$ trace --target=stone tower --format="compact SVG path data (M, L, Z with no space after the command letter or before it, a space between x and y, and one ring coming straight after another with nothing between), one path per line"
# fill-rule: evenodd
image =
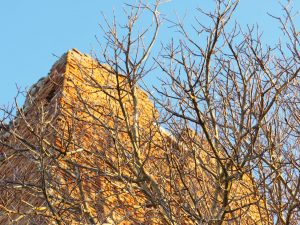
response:
M174 151L181 149L186 152L188 148L172 144L174 138L161 129L156 122L159 114L145 92L134 84L129 84L125 76L117 73L116 69L100 64L94 59L74 49L64 54L53 66L48 76L41 79L30 88L24 106L18 109L15 119L7 126L0 127L0 149L1 153L0 166L0 224L166 224L170 222L162 213L168 206L173 212L175 218L183 224L193 224L184 209L176 208L182 197L173 190L181 189L180 177L175 177L173 181L179 183L175 189L167 183L171 169L166 156L167 149ZM266 214L258 210L257 206L264 203L248 193L254 193L251 177L246 175L233 185L237 197L232 206L247 202L249 206L231 214L232 218L241 214L242 224L265 224L260 220ZM132 93L132 86L136 87L136 100ZM210 196L204 195L203 200L209 203ZM162 195L168 196L169 200L165 200ZM209 183L209 179L202 182ZM190 164L187 158L186 165ZM228 219L228 224L233 224Z

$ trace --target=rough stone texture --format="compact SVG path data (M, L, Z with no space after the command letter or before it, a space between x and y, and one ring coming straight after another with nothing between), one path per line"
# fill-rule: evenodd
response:
M127 85L124 81L124 77L110 74L92 58L73 49L64 55L55 63L47 77L43 78L30 88L22 111L18 115L11 130L14 135L9 135L0 130L3 134L0 139L6 138L7 145L1 147L0 151L4 158L0 165L0 183L11 181L13 188L0 188L0 224L8 224L13 222L17 224L51 224L54 219L53 214L47 205L47 201L59 208L61 205L61 210L56 213L70 224L86 224L87 217L78 218L78 212L87 211L100 224L164 224L163 220L154 208L149 207L142 193L137 191L131 192L119 182L113 182L99 175L98 171L108 174L113 172L99 158L109 158L111 163L117 163L117 156L111 136L115 134L116 140L122 141L123 148L130 148L129 136L125 133L112 134L116 130L120 131L125 125L118 104L112 99L116 94L116 78L120 78L120 85L124 95L124 103L128 112L132 112L130 98L126 93ZM155 179L159 180L159 176L163 170L167 176L167 162L161 157L164 153L161 147L164 143L160 131L153 125L158 113L145 92L138 88L138 98L141 103L139 109L139 124L141 132L141 145L145 151L140 155L143 159L150 156L144 164ZM242 202L237 196L245 196L253 186L249 176L244 175L239 182L235 183L233 188L237 198L233 204L238 205ZM246 224L264 224L256 222L260 213L256 206L250 206L243 217ZM42 165L49 171L46 175L51 182L45 184L42 180L41 155L45 156ZM78 205L68 205L72 210L63 210L67 205L61 199L67 196L70 202L74 202ZM192 224L181 212L177 216L182 218L182 224ZM125 174L130 175L125 163L119 166ZM47 186L47 194L33 185L40 187ZM250 202L255 200L251 197L241 200ZM81 180L81 188L78 184L78 176ZM209 203L209 195L203 196ZM13 212L21 212L24 216L20 216ZM84 198L88 205L81 203ZM137 205L145 205L139 209ZM130 157L131 152L125 152ZM78 164L85 166L79 168ZM85 193L82 197L81 190Z

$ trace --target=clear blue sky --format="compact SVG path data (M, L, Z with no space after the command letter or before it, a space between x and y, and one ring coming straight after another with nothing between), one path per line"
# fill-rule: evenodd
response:
M101 16L101 12L110 17L114 8L120 20L124 19L121 14L124 0L43 0L0 0L0 101L0 105L4 104L11 103L16 93L16 84L23 88L28 87L35 82L41 77L47 75L52 65L58 59L53 54L60 56L69 49L76 48L83 52L88 53L93 48L97 48L97 44L95 40L95 35L102 36L98 24L102 22ZM267 16L267 12L277 15L280 15L280 8L276 0L242 0L235 14L235 19L243 25L250 24L259 24L264 33L265 40L274 41L278 36L277 26L271 18ZM176 11L180 16L187 12L186 23L190 23L195 15L196 12L195 7L207 7L214 1L208 0L173 0L162 8L163 13L172 18ZM160 40L165 41L171 39L170 31L166 31L166 24L160 34ZM295 0L294 7L300 11L300 0ZM135 1L126 1L132 3Z

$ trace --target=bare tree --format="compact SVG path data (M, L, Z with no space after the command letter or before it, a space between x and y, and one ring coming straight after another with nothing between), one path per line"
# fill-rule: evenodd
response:
M127 24L120 25L115 17L111 24L106 17L101 27L103 36L99 41L101 51L96 60L73 50L64 55L53 67L48 77L42 79L30 89L23 109L16 103L14 108L1 107L3 118L1 122L0 223L41 224L269 224L297 224L299 220L299 194L300 190L298 145L299 139L299 36L290 6L283 6L284 16L273 19L279 22L282 32L287 38L275 46L263 45L261 35L254 26L244 30L231 20L239 1L217 0L213 12L199 11L199 15L210 19L211 24L205 24L195 18L194 33L186 29L183 21L173 22L171 27L181 34L180 39L164 45L158 56L151 53L163 19L159 12L159 6L164 2L158 1L152 4L141 1L134 5L127 5ZM147 74L156 73L160 68L163 75L161 87L156 87L156 94L142 89L143 79ZM152 97L153 103L147 97Z
M299 37L292 18L292 12L289 6L283 6L284 17L279 18L282 32L287 38L285 43L280 42L275 46L264 45L261 40L261 35L255 27L250 27L245 32L237 23L230 29L226 29L238 2L217 1L215 11L208 13L199 11L211 20L211 24L205 25L197 20L193 28L199 38L195 39L192 33L188 32L180 21L173 24L182 35L177 46L174 42L165 47L164 59L158 62L162 70L168 77L162 88L157 90L162 97L156 100L170 118L166 124L174 135L181 136L179 143L187 147L192 167L195 171L186 172L181 168L177 173L182 177L181 181L188 194L184 202L188 203L188 210L209 223L222 224L233 219L233 223L294 224L299 223L299 168L296 164L299 159L297 148L298 138L291 126L297 113L297 89L299 77ZM211 181L207 193L202 191L206 184L203 180ZM187 136L182 137L182 130L191 130ZM205 202L211 203L200 207L203 198L208 198ZM242 216L248 212L252 213L249 220ZM197 175L196 168L201 168L202 176ZM181 158L173 157L174 163L178 163ZM195 181L190 183L190 176L194 177ZM239 193L244 187L247 191Z

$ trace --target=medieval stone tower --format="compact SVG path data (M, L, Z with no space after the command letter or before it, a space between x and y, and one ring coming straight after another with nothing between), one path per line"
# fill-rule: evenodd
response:
M170 180L170 167L166 154L173 149L182 147L172 144L172 137L159 128L156 122L159 115L145 92L134 84L129 84L125 76L117 73L115 69L100 64L94 59L74 49L64 54L53 66L48 76L39 80L29 91L24 106L17 109L17 117L8 125L0 128L0 224L171 224L167 209L173 210L174 217L183 224L193 224L184 209L176 208L182 199L176 190L181 188L180 177L172 178L179 185L174 189ZM265 215L251 202L264 203L252 196L247 196L247 193L253 193L250 176L245 176L237 183L233 184L238 197L231 205L239 205L241 201L249 203L249 207L233 212L231 216L242 215L242 224L263 224L260 219ZM211 196L203 196L208 203ZM227 224L234 224L229 219ZM209 183L208 179L202 181Z

